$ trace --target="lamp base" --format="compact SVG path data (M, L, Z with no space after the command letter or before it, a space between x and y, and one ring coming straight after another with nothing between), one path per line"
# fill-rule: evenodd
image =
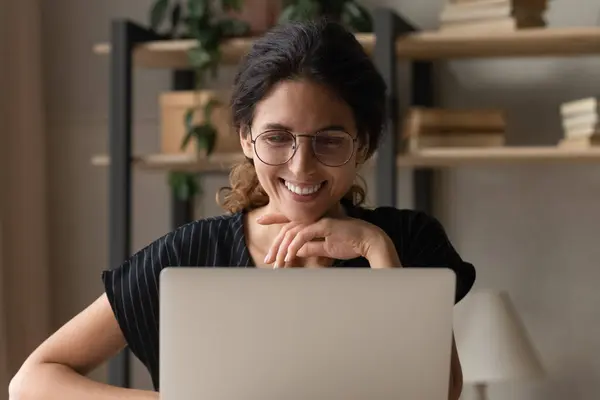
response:
M487 393L487 385L482 383L475 385L476 397L477 400L488 400Z

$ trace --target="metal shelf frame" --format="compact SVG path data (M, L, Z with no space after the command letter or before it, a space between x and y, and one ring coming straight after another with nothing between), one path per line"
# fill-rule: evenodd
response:
M133 60L133 51L136 45L150 41L163 39L148 29L126 19L118 19L111 22L111 43L109 114L109 149L111 163L109 167L109 257L111 269L116 267L132 255L132 172L133 90L132 77L134 69ZM383 8L373 11L376 41L373 58L388 87L387 98L387 123L376 164L376 200L378 206L397 206L397 171L396 160L398 144L398 131L403 111L399 109L399 92L397 75L399 62L396 52L396 38L401 34L415 32L416 28L390 9ZM409 105L434 106L433 67L431 62L406 60L410 68L411 81ZM432 183L435 171L431 168L416 168L411 170L413 175L413 208L433 213L434 200ZM109 384L116 386L128 388L132 385L130 352L127 348L109 361ZM172 196L171 207L171 223L173 229L193 220L193 201L181 201ZM175 70L173 74L172 84L173 90L192 90L194 81L193 72L185 70Z

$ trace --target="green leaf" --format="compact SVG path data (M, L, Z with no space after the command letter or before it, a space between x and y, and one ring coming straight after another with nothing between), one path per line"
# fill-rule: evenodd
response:
M291 4L286 7L283 10L280 14L279 18L278 19L278 23L285 23L294 20L297 14L297 5L293 4Z
M191 19L199 19L203 18L205 14L208 10L208 0L188 0L187 3L188 14Z
M201 190L197 181L197 177L193 174L184 172L171 172L169 176L169 184L175 196L180 200L185 201L190 200L194 196L200 193Z
M198 42L198 47L202 48L209 52L210 52L219 48L221 36L220 28L216 27L200 27L194 31L194 37Z
M169 4L169 0L156 0L151 9L150 14L150 26L153 31L157 31L160 26L164 20L166 16L167 11Z
M183 201L187 200L191 198L191 189L187 183L186 181L181 181L176 187L176 197Z
M195 111L193 108L191 108L187 110L184 117L184 122L186 130L186 131L190 131L192 129L193 123L193 118Z
M198 151L205 149L208 156L212 153L216 144L217 132L213 125L205 123L194 128L194 134L196 138Z
M223 19L217 23L223 35L229 37L242 36L247 34L250 30L250 25L246 22L241 20L230 18L232 19Z
M180 172L171 172L169 175L169 184L173 187L175 187L181 184L185 179L184 174Z
M178 2L173 8L171 14L171 37L175 37L176 33L177 33L177 29L181 19L182 8L181 3Z
M204 68L208 67L212 60L213 59L210 53L203 48L200 47L189 50L188 56L193 67L200 69L204 69Z
M296 13L295 19L302 21L310 20L318 17L321 13L321 6L317 1L313 0L299 0L296 6Z
M373 32L373 24L372 17L369 11L358 3L353 1L347 1L344 5L341 17L342 23L356 32Z
M186 23L188 32L191 37L197 40L201 43L202 43L202 33L204 28L203 25L200 20L191 18L186 18Z
M222 2L224 10L227 11L236 11L240 12L242 9L242 0L223 0Z
M186 129L186 133L182 141L180 148L180 150L184 151L188 145L190 141L194 136L194 129L193 127L187 130Z
M212 114L214 107L221 105L221 102L215 98L212 98L205 104L204 109L204 120L206 124L210 124L211 120Z

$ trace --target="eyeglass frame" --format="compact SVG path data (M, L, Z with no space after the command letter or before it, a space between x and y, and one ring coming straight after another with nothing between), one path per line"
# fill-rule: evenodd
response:
M251 137L251 142L253 145L254 153L260 161L269 166L279 166L287 164L295 155L298 149L298 143L297 138L305 137L311 139L311 150L314 157L317 161L326 166L332 168L341 167L347 164L356 152L356 142L358 141L358 137L354 137L347 131L340 129L326 129L317 131L313 134L308 134L296 133L292 131L284 129L268 129L258 134L256 138L252 138L252 131L250 128L249 132ZM320 160L314 149L316 137L321 133L327 131L334 131L344 133L352 139L352 151L346 161L338 165L329 165ZM276 132L281 131L289 134L294 138L293 151L289 158L284 162L276 164L268 163L261 159L256 150L256 141L261 136L270 132Z

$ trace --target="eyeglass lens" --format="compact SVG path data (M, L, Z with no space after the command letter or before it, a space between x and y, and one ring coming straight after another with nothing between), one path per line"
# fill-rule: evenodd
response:
M348 133L341 131L321 131L310 137L314 156L322 163L329 166L339 166L345 164L352 156L354 149L354 140ZM261 133L255 140L255 151L260 160L267 164L274 165L279 165L288 162L293 156L302 136L297 138L291 133L287 131L272 130Z

